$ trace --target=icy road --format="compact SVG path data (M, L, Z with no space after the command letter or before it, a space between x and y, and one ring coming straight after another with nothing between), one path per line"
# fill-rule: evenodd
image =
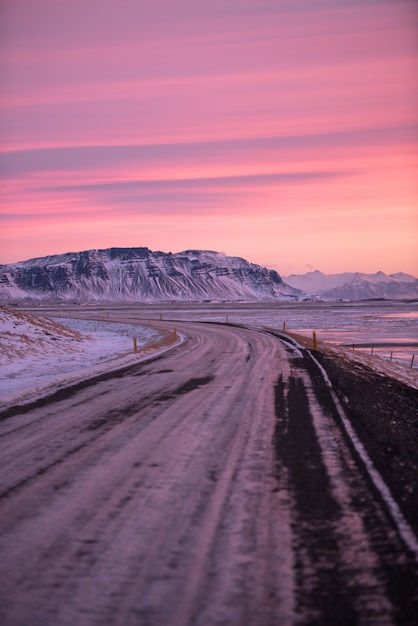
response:
M8 626L200 626L371 625L412 624L417 614L417 548L415 538L356 441L347 434L342 409L329 390L324 373L307 354L267 332L225 325L184 322L177 325L188 341L154 360L82 382L43 400L2 413L0 423L0 624Z

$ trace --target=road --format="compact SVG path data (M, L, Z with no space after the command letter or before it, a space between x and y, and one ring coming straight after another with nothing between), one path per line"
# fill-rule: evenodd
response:
M418 557L389 506L341 423L341 411L329 391L323 374L307 354L268 332L226 324L177 323L187 342L156 359L87 381L34 404L0 416L0 625L5 626L205 626L368 625L413 624L417 613Z

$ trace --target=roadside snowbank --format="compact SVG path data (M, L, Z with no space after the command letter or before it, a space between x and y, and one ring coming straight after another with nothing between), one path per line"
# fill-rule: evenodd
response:
M34 399L71 383L94 376L111 369L116 369L145 358L152 352L167 349L166 334L155 328L127 324L75 319L60 319L59 323L53 319L39 318L27 313L19 312L0 306L0 409L24 400ZM136 336L138 353L133 354L133 340Z
M352 363L355 367L356 363L366 366L383 376L395 379L405 384L414 389L418 389L418 370L404 363L394 361L390 361L377 355L371 355L364 352L357 351L352 351L346 348L332 344L327 344L327 352L332 355L333 354L337 355L348 363Z
M418 389L418 368L409 366L403 362L393 360L393 362L376 354L372 355L361 350L352 350L346 347L329 342L318 341L316 350L335 357L344 362L354 370L357 365L366 366L378 374L385 377L394 379L414 389ZM284 336L288 335L301 346L311 349L313 348L313 342L310 337L292 332L293 333L280 333Z

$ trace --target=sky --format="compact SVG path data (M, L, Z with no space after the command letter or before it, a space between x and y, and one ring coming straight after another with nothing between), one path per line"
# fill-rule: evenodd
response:
M418 4L413 0L73 0L0 0L0 264L48 255L97 248L141 246L170 253L194 248L215 250L275 269L284 275L319 270L328 273L350 271L418 274Z

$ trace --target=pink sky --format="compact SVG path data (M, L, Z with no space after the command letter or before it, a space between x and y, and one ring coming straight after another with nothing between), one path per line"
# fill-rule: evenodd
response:
M404 271L418 276L418 180L417 163L418 125L418 9L414 0L210 0L70 0L0 0L0 139L1 213L0 262L7 263L44 255L95 248L141 246L168 252L193 248L223 251L275 269L284 275L319 269L327 273L346 271Z

